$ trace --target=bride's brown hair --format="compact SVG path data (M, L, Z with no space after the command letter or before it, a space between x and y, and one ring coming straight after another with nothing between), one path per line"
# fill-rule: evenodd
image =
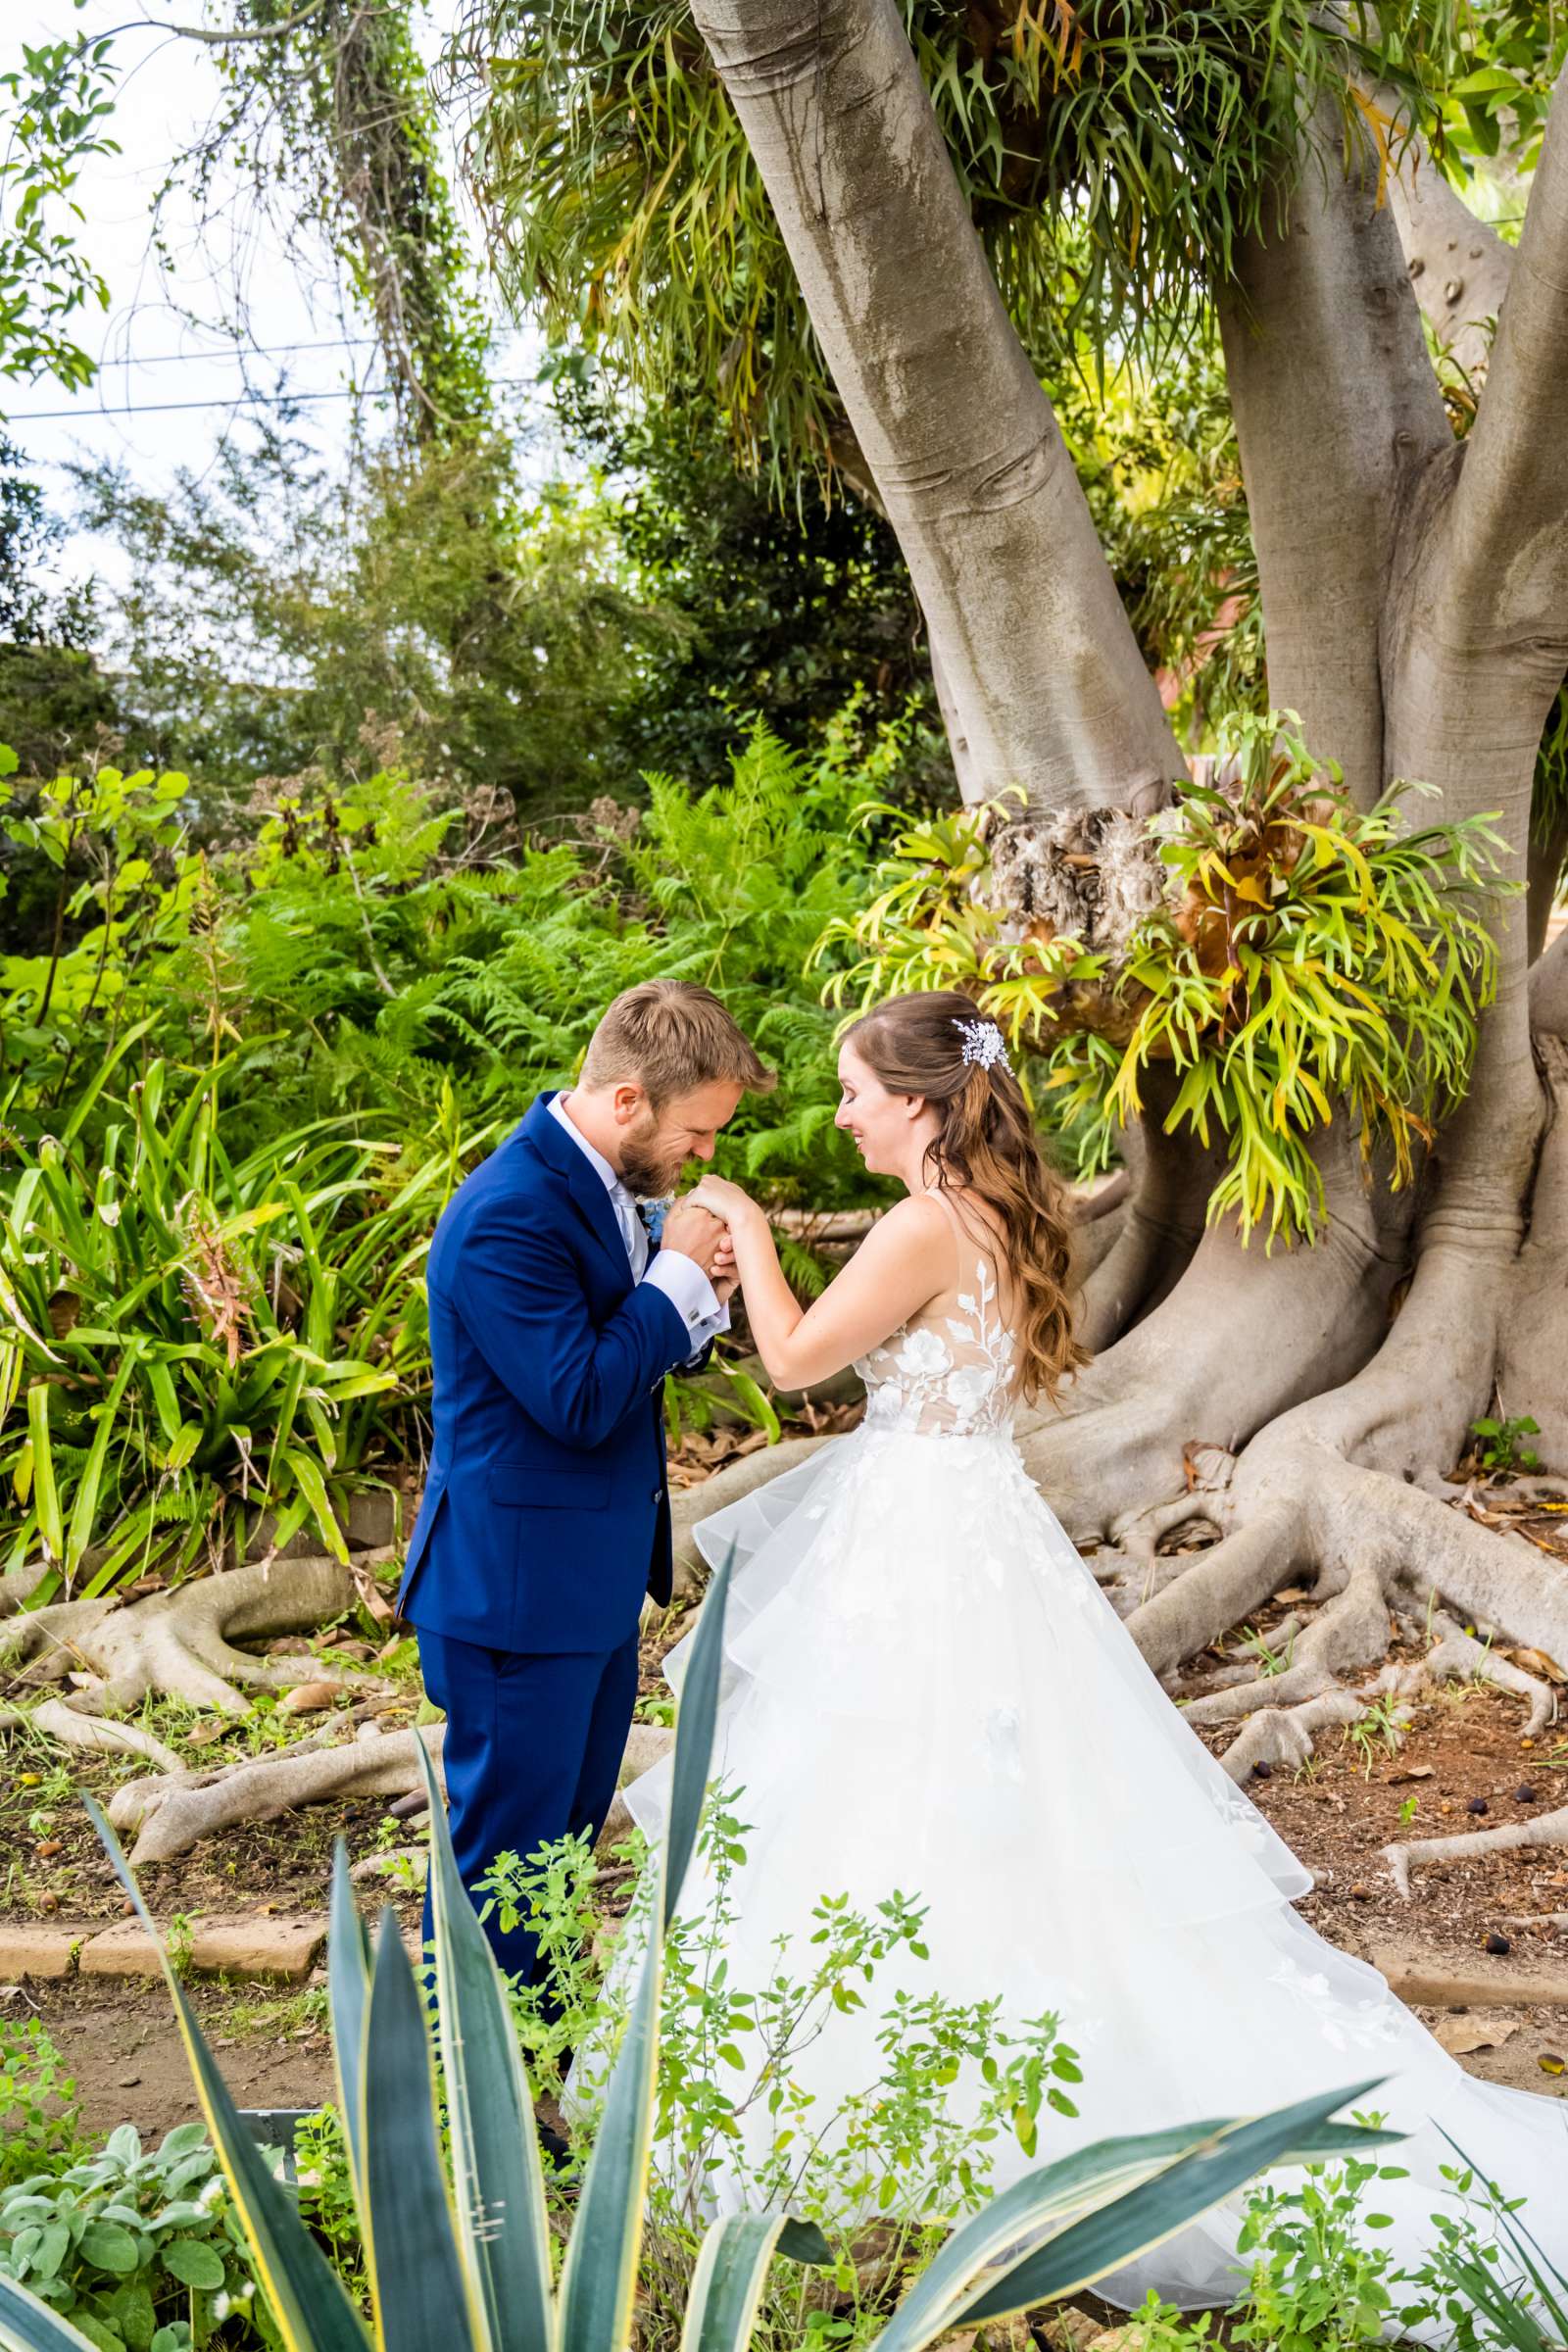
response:
M940 1190L968 1189L995 1213L1015 1294L1020 1391L1026 1402L1054 1396L1065 1377L1089 1358L1074 1338L1068 1294L1070 1236L1064 1186L1046 1160L1018 1081L1004 1060L964 1059L965 1030L984 1021L970 999L957 992L929 992L894 997L851 1025L843 1038L891 1093L924 1099L940 1119L939 1132L927 1148L927 1167Z

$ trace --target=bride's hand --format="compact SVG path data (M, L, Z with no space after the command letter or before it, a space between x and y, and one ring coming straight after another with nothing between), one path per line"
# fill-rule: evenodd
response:
M763 1221L763 1210L736 1184L707 1172L687 1199L693 1203L723 1219L734 1230L744 1228L751 1220Z

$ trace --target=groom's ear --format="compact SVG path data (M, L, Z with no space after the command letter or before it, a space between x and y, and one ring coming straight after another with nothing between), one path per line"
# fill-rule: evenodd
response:
M646 1090L635 1080L624 1079L615 1083L611 1092L612 1109L617 1124L628 1125L638 1118L648 1105Z

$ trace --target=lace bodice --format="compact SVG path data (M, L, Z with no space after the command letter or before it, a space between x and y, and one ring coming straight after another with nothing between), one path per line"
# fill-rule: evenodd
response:
M1013 1417L1014 1339L1001 1319L995 1271L977 1256L971 1285L957 1293L956 1313L942 1306L913 1317L854 1366L867 1390L866 1425L907 1434L955 1437L1007 1433Z

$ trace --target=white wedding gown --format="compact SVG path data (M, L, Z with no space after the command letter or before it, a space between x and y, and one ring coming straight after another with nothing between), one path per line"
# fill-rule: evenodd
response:
M776 1970L775 1938L797 1937L807 1975L813 1907L828 1893L867 1912L894 1890L927 1905L925 1963L902 1948L880 1966L861 2011L832 2014L797 2070L827 2111L879 2077L878 2022L896 1988L968 2002L999 1996L1015 2024L1054 2011L1083 2067L1076 2119L1042 2113L1037 2164L1102 2137L1265 2109L1379 2076L1388 2082L1368 2102L1412 2139L1389 2156L1412 2177L1376 2184L1374 2207L1395 2217L1376 2240L1412 2262L1431 2241L1450 2134L1482 2174L1529 2200L1524 2219L1556 2261L1568 2269L1568 2113L1553 2100L1468 2078L1368 1966L1328 1944L1291 1908L1311 1878L1181 1719L1023 1467L1012 1434L1013 1345L998 1309L995 1271L982 1261L952 1314L916 1318L857 1366L868 1390L863 1425L697 1529L710 1563L735 1554L726 1634L731 1683L721 1703L712 1769L751 1830L730 1891L729 1984L759 1990ZM1102 2288L1131 2306L1151 2288L1187 2307L1234 2298L1236 2212L1221 2208ZM629 1785L630 1811L653 1839L665 1830L668 1761ZM1010 2142L993 2177L999 2189L1031 2162ZM755 2158L772 2127L757 2108L743 2125ZM693 1863L681 1909L701 1913L701 1863ZM678 1688L685 1642L668 1662Z

